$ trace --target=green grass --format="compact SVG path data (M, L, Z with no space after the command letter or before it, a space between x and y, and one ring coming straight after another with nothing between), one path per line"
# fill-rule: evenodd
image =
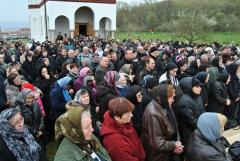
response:
M161 32L130 32L132 33L126 32L116 32L115 35L115 39L117 39L121 40L130 38L134 40L139 39L144 40L148 40L152 39L154 40L159 39L163 41L176 40L186 41L185 39L180 36L177 36L171 33ZM223 43L233 43L240 44L240 33L233 33L229 32L231 33L211 33L206 35L203 40L199 40L196 42L206 42L208 43L216 41L216 42Z

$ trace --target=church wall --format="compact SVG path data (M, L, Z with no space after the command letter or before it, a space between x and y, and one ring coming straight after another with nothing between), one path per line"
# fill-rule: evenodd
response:
M94 23L94 31L98 32L99 30L99 23L102 18L105 17L109 18L111 21L111 28L112 30L116 30L116 4L91 3L79 2L69 2L47 1L46 5L47 9L48 19L49 17L48 26L48 30L56 32L55 31L55 21L57 17L62 15L67 17L69 21L69 29L72 33L75 29L75 12L81 7L87 7L91 8L94 13L93 21ZM44 41L45 39L45 31L44 10L44 5L42 5L41 8L37 9L30 9L30 19L31 19L32 15L37 17L38 14L38 22L39 28L38 28L34 31L35 25L34 27L33 21L30 20L31 25L32 33L32 37L36 39L38 41ZM42 32L43 34L38 33L40 32L34 32L40 30L40 26L42 26ZM82 20L87 21L87 18ZM41 22L41 18L39 17L42 17L42 24Z

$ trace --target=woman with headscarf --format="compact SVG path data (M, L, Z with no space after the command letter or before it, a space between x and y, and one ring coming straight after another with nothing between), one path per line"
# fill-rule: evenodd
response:
M132 75L133 69L133 65L131 64L127 64L123 65L119 71L119 73L124 73L125 79L126 77L127 85L133 85L133 83L134 75Z
M143 111L144 111L141 103L142 101L142 96L143 98L141 91L141 87L137 85L133 85L135 86L131 86L127 88L127 90L125 98L126 98L135 106L133 112L133 120L132 118L133 125L135 129L138 134L138 136L141 136L142 124L142 119Z
M44 65L42 66L40 66L39 73L38 72L39 75L37 79L35 81L34 85L39 88L42 92L43 93L42 100L43 105L46 115L45 119L46 125L46 129L49 134L53 134L54 126L54 117L51 115L53 114L52 109L50 97L50 89L51 85L55 82L56 79L55 78L51 73L48 67Z
M208 104L208 95L207 86L209 79L209 74L207 72L201 71L203 72L199 72L196 76L198 80L199 79L201 83L200 85L201 87L201 94L203 102L205 108L207 108Z
M236 117L239 124L240 122L240 111L238 105L239 107L240 97L240 65L238 64L232 63L234 64L230 64L228 68L228 71L231 77L230 81L228 85L228 88L229 96L232 102L232 104L225 112L227 113L225 113L229 120L236 119ZM238 112L237 110L238 108Z
M75 94L74 101L75 101L81 105L82 107L87 109L90 110L91 113L93 126L94 132L94 133L97 137L99 133L99 128L97 127L97 123L98 117L97 112L98 112L95 106L93 106L90 104L91 100L89 92L87 89L79 89L81 90L77 91L76 96Z
M218 142L221 137L224 130L224 125L226 124L227 120L227 119L224 115L215 113L211 113L207 112L208 113L203 113L199 118L197 124L197 128L191 136L190 138L191 142L189 142L186 155L186 161L232 161L232 160L226 151L224 146L222 145Z
M41 136L43 136L44 128L44 117L41 113L41 111L39 107L37 102L35 101L35 97L33 92L29 89L24 89L19 93L16 101L15 104L19 106L23 117L24 117L25 123L28 129L33 136L39 141L43 141Z
M21 113L18 109L19 108L10 108L1 112L0 117L0 156L1 160L6 161L47 161L46 155L45 155L44 151L36 141L32 135L28 130L24 124L24 119Z
M91 116L90 111L83 108L73 108L68 111L62 115L58 118L55 124L55 137L56 141L60 144L54 159L56 161L61 161L65 160L70 161L70 160L95 161L111 161L111 160L106 151L101 145L97 137L92 134L93 130L91 121Z
M85 76L90 75L92 75L92 72L90 68L89 67L86 67L82 68L79 72L78 78L74 81L74 89L77 91L83 86L84 82L84 80Z
M142 105L143 109L144 110L148 103L152 101L151 90L160 83L158 83L158 78L157 80L154 76L148 75L146 75L143 80L141 84L142 84L142 88L141 91L143 95L142 101Z
M71 78L66 76L60 79L54 84L51 87L50 95L51 103L55 116L55 118L57 118L62 114L66 112L66 108L65 107L66 103L72 100L71 94L72 96L74 93L73 87L73 83Z
M118 94L116 88L116 82L119 78L119 74L115 71L111 71L107 72L104 78L105 81L100 82L97 86L97 103L99 104L100 110L100 121L103 122L104 117L104 113L106 112L108 108L108 104L109 100L118 96Z
M101 130L101 135L103 138L103 144L110 156L113 161L144 161L145 159L145 153L141 141L137 135L137 134L131 122L133 107L134 109L134 105L129 101L125 98L121 97L119 97L111 100L110 99L109 106L109 111L104 114L104 121Z
M166 68L166 72L160 76L159 81L159 83L163 82L167 80L171 80L172 83L176 88L179 84L179 82L177 78L176 79L176 74L178 69L177 65L173 63L168 63Z
M229 107L231 103L231 99L230 101L227 88L227 86L229 83L230 79L230 75L226 73L222 73L213 85L211 90L210 93L209 98L209 102L208 111L211 112L221 113L224 114L225 108L227 108L228 105Z
M173 161L178 160L178 154L183 153L183 147L180 141L178 141L178 128L176 119L173 110L170 108L174 100L175 92L175 86L168 84L161 84L155 87L154 86L152 93L153 99L147 106L144 112L142 120L142 140L146 153L146 157L147 155L146 161Z

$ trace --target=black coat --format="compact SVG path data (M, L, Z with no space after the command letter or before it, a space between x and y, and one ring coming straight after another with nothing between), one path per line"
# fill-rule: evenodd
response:
M17 161L13 154L9 149L7 146L7 145L3 139L1 135L0 136L0 161ZM39 159L39 161L48 161L46 154L43 148L41 148Z
M107 84L107 82L103 81L104 82L100 82L97 86L97 103L99 104L100 110L100 121L103 122L104 118L104 114L108 109L108 104L110 100L118 96L118 95L115 89Z
M189 140L189 138L192 133L197 127L197 121L200 115L204 112L205 112L203 103L202 99L200 95L197 96L193 94L192 89L192 78L188 76L187 80L182 79L180 83L182 89L184 93L182 97L181 97L179 101L178 106L176 109L178 119L179 127L179 132L181 136L181 140L182 140L184 146L186 146L188 144Z
M189 142L187 150L186 161L231 161L231 160L228 154L226 153L225 148L223 145L211 142L206 139L205 138L198 129L196 129L190 138L191 142Z
M6 91L5 87L6 88L4 84L4 80L2 76L0 74L0 94L1 92L0 99L0 112L4 110L5 108L5 104L7 100L6 95L5 89Z
M228 98L228 94L226 85L222 82L220 81L216 81L213 85L211 90L210 93L209 100L208 111L211 112L223 113L221 114L225 113L224 112L226 100Z

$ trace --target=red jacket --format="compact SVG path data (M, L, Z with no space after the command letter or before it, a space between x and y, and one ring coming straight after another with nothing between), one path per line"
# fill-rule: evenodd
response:
M133 127L132 123L128 124L121 124L117 122L117 121L110 117L109 112L106 112L104 116L104 121L101 130L101 136L103 136L103 144L110 156L113 161L144 161L145 159L145 152L142 144L136 133L135 129Z

